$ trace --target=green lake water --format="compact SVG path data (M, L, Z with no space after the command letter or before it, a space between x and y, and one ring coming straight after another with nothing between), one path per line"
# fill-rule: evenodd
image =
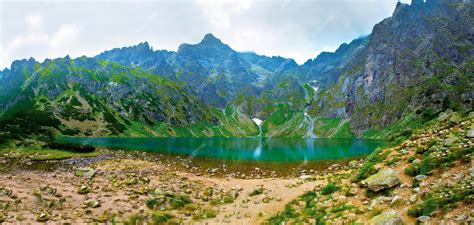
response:
M176 154L191 157L214 159L251 161L274 162L301 162L323 160L336 160L361 157L366 155L385 143L383 141L358 139L325 139L303 138L114 138L65 137L59 137L56 142L63 143L68 143L115 149L150 152L164 154Z

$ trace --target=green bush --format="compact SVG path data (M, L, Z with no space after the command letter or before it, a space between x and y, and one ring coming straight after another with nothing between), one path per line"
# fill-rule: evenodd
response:
M328 183L325 187L324 186L321 192L324 195L328 195L333 193L337 191L338 189L338 187L333 183L332 182Z
M282 212L274 216L273 216L268 220L269 224L276 225L282 224L282 223L286 221L290 218L296 218L298 215L295 210L295 209L292 208L291 205L287 204Z
M405 168L404 173L409 176L412 176L413 177L418 175L419 173L419 168L413 165L409 165L409 166Z
M154 224L159 224L167 222L169 219L173 218L173 216L169 214L165 213L161 213L155 212L151 215L151 218Z

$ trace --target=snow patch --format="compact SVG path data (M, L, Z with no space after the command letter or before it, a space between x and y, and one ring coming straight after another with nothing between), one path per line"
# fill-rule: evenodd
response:
M252 120L259 126L262 124L262 120L261 120L257 118L253 118Z

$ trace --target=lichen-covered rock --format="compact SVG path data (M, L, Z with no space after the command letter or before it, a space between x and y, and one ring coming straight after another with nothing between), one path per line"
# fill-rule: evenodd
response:
M400 217L398 212L394 210L391 210L384 212L372 218L369 222L370 225L403 225L403 223Z
M467 137L470 138L474 138L474 129L470 129L467 133Z
M42 213L36 216L36 220L39 222L45 222L49 220L49 215L45 214L46 213Z
M89 199L85 201L84 200L84 205L87 205L85 206L95 208L100 207L100 202L98 200L94 199Z
M80 168L76 168L74 174L79 177L85 177L90 179L91 178L95 175L96 171L92 168L88 167L82 167Z
M85 185L82 186L78 188L78 193L81 194L86 194L90 192L90 191L89 187L85 186Z
M4 222L4 220L5 222L7 218L5 214L1 212L0 213L0 223Z
M260 186L260 185L256 187L247 195L252 196L253 196L261 194L265 191L264 190L263 186Z
M376 192L380 191L387 188L390 188L399 184L400 182L397 175L397 171L393 169L383 169L383 170L378 172L378 173L371 176L365 180L362 181L362 184L368 187L371 191Z

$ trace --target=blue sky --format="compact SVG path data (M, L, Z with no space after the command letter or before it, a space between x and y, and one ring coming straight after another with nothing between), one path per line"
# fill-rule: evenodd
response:
M47 58L63 57L68 54L72 57L78 57L84 55L91 56L115 47L131 46L147 40L154 49L176 50L181 43L198 43L206 33L212 33L233 48L240 51L253 51L257 53L271 56L278 55L295 59L300 64L311 58L315 58L321 51L333 51L342 43L370 33L373 25L392 14L397 0L243 0L239 1L223 0L163 0L159 1L151 0L134 1L114 0L91 1L93 0L17 1L0 0L0 34L1 38L0 53L0 67L8 67L14 59L33 57L41 61Z

